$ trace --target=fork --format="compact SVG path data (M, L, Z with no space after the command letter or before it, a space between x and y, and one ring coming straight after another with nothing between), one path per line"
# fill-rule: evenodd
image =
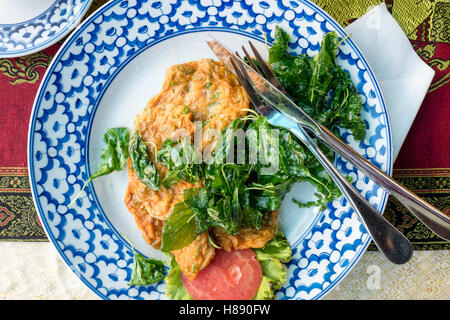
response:
M363 224L382 253L392 262L396 264L403 264L410 260L413 252L412 247L408 239L394 227L380 214L375 209L353 186L337 169L313 140L298 123L283 114L268 104L264 104L259 98L251 83L251 80L241 61L237 60L237 64L230 56L230 61L241 84L245 90L258 113L266 117L269 123L278 127L281 126L286 128L308 147L311 152L313 153L342 192L349 202L351 206L359 216Z
M363 172L377 184L393 196L407 209L432 231L437 235L442 238L450 241L450 218L440 211L413 193L389 176L335 136L331 131L307 115L301 108L297 106L297 112L312 125L302 124L303 127L316 138L317 138L333 150L344 157L352 164ZM249 41L250 47L263 72L266 79L278 90L292 100L287 91L278 80L271 69L266 63L251 41ZM244 47L242 47L244 54L249 61L254 71L261 75L253 60Z

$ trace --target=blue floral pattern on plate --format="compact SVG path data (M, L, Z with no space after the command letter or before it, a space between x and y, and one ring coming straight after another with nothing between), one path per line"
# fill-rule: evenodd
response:
M5 57L9 58L27 55L42 50L56 42L72 30L81 19L87 11L93 0L56 0L47 10L34 18L24 22L13 24L0 24L0 57Z
M103 299L167 299L164 294L165 284L136 287L126 286L131 274L133 259L132 248L115 230L103 215L91 186L87 187L73 206L67 207L71 200L80 190L89 173L86 153L89 148L89 132L98 104L111 82L126 65L141 53L156 44L179 35L196 32L219 31L242 35L260 41L273 42L275 25L281 25L292 34L291 50L312 55L319 51L323 34L334 29L343 39L346 35L341 27L321 9L305 0L279 1L183 0L153 1L146 0L116 0L108 3L87 19L70 37L55 57L40 86L31 117L28 147L28 158L31 187L36 207L47 235L65 261L87 286ZM293 258L288 267L289 282L277 293L277 299L320 299L346 275L365 250L371 239L346 200L341 198L333 201L318 217L306 234L292 242ZM364 156L390 175L392 168L392 149L388 116L380 89L370 68L361 53L351 40L346 40L340 47L338 62L351 76L363 100L362 115L368 129L365 141L354 141L349 131L342 131L343 139ZM382 213L386 204L388 194L342 158L336 157L336 164L343 173L353 177L355 187Z

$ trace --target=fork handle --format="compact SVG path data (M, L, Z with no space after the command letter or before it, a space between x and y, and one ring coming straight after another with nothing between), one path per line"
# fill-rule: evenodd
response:
M407 209L432 231L441 238L450 241L450 218L440 211L410 191L367 160L339 139L328 129L321 125L322 133L320 136L315 135L332 149L338 153L362 171L376 183L392 195Z

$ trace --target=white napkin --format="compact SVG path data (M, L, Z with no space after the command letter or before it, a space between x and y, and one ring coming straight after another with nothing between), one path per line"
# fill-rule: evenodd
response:
M362 51L373 71L381 87L383 93L390 118L392 130L394 159L396 158L427 92L435 73L415 52L404 32L388 11L384 2L383 2L345 28L346 32Z

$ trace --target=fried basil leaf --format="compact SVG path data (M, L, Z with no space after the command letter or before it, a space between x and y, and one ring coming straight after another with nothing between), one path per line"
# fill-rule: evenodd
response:
M138 130L134 134L129 147L129 151L131 163L136 174L144 185L153 190L159 190L160 180L159 172L158 172L154 163L150 160L146 143L143 140Z
M287 52L290 38L288 34L280 28L276 27L275 41L269 52L270 62L277 78L286 89L297 105L319 122L331 130L337 133L337 128L341 127L349 129L357 140L364 139L366 127L359 114L362 106L361 99L348 74L336 64L336 56L340 42L336 32L329 32L324 36L319 53L310 58L307 54L292 55ZM284 55L279 52L286 47Z
M106 175L114 171L120 171L125 165L127 161L128 155L129 131L127 128L110 128L105 132L103 141L104 139L105 146L102 150L100 157L100 161L98 165L97 170L94 174L92 174L89 180L90 181L100 176Z
M334 80L330 73L336 68L335 59L338 50L339 42L337 34L333 32L330 32L325 35L322 41L320 52L310 59L311 71L311 77L308 90L309 94L309 102L317 112L323 103L323 99L328 93L330 89L330 85Z
M282 128L277 128L268 124L267 119L263 117L260 117L251 123L249 127L259 132L258 136L259 144L258 154L264 156L259 158L255 167L256 179L251 188L255 190L251 197L258 202L254 203L259 209L263 202L272 210L281 204L281 201L295 183L303 181L310 176L309 170L305 164L305 160L308 155L298 140L288 131ZM271 136L277 132L277 138ZM264 159L264 163L260 161Z
M337 126L349 129L351 130L353 135L356 140L360 140L364 139L366 131L366 126L362 119L358 116L362 107L362 102L358 92L352 82L348 73L343 71L340 67L336 67L333 72L333 97L330 102L329 107L331 111L323 110L322 111L328 121L338 121ZM335 112L335 116L328 115L328 113ZM331 124L325 124L331 127Z
M278 27L276 27L275 32L275 38L272 46L270 50L269 51L269 61L267 61L271 64L275 62L279 61L285 58L286 57L290 38L288 34L282 29Z
M180 141L176 141L169 139L164 141L162 146L157 155L157 162L168 168L169 171L160 183L166 188L170 187L173 184L181 180L192 183L197 183L200 181L202 172L201 161L199 161L200 157L197 153L193 145L189 143L184 139Z
M100 160L96 172L92 174L84 184L77 196L68 204L69 208L77 200L89 182L98 177L110 174L114 171L121 171L126 164L129 154L128 150L129 138L129 130L126 128L111 128L106 131L104 135L104 139L105 147L101 150Z

